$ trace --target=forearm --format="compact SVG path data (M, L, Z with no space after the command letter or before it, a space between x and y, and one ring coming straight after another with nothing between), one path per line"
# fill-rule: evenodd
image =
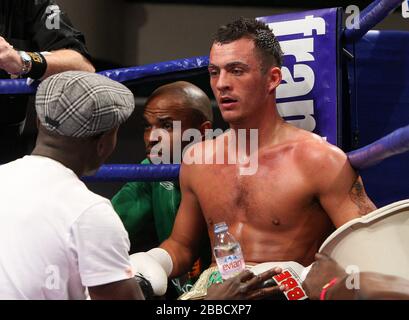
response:
M395 300L399 299L404 300L409 300L409 281L405 279L398 277L380 274L369 272L364 272L360 274L360 281L361 287L358 293L358 299L374 300L379 299L391 299Z
M95 72L95 69L89 60L82 55L78 52L74 50L70 49L62 49L60 50L52 51L51 54L44 55L47 62L47 68L45 73L42 79L44 79L51 75L62 72L70 70L82 71Z
M196 257L193 254L191 249L174 240L170 238L163 242L159 247L167 251L171 258L173 263L173 267L170 276L172 278L179 276L189 271L194 262Z
M347 288L346 283L346 276L338 281L336 285L329 289L325 299L332 300L382 300L391 299L396 300L398 299L405 300L409 299L409 282L405 279L393 276L386 275L370 272L363 272L359 274L359 288Z

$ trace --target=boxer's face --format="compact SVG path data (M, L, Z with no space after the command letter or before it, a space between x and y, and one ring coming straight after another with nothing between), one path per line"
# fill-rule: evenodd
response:
M192 111L184 106L185 102L180 98L174 95L164 94L151 99L145 108L144 115L145 126L144 139L147 157L152 160L151 150L159 141L156 140L153 134L154 130L163 130L167 132L169 137L169 144L162 142L162 151L158 154L162 157L164 152L168 152L170 155L170 162L173 163L173 145L176 141L180 142L181 148L180 152L182 152L184 146L190 142L182 141L182 135L185 130L193 127L190 117ZM181 126L181 130L175 130L173 121L180 121Z
M253 41L247 38L243 38L227 44L214 43L210 52L209 70L210 76L210 83L224 120L232 124L239 123L252 117L257 114L257 108L265 104L266 99L271 99L269 92L268 73L261 73L261 66L260 57L256 52Z

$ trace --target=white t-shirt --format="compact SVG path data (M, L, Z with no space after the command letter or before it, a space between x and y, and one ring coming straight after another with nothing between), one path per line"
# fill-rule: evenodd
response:
M46 157L36 156L25 156L25 157L4 165L0 166L0 299L85 299L85 287L100 285L131 278L132 271L128 253L129 249L128 234L109 200L91 192L78 178L73 171L56 161Z

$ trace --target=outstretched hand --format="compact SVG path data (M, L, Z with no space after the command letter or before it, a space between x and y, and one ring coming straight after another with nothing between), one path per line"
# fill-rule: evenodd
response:
M221 283L214 284L208 288L207 293L206 300L247 300L267 298L284 290L286 286L276 286L278 285L268 286L272 282L268 281L275 275L281 273L281 268L273 268L256 276L250 270L245 270L238 275Z

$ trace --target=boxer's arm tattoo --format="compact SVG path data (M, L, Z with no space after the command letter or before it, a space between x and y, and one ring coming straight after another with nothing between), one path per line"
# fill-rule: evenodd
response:
M350 190L349 195L352 201L356 204L359 209L359 213L360 215L364 215L376 209L376 208L369 198L367 196L365 192L364 187L358 176L358 178L355 181Z

